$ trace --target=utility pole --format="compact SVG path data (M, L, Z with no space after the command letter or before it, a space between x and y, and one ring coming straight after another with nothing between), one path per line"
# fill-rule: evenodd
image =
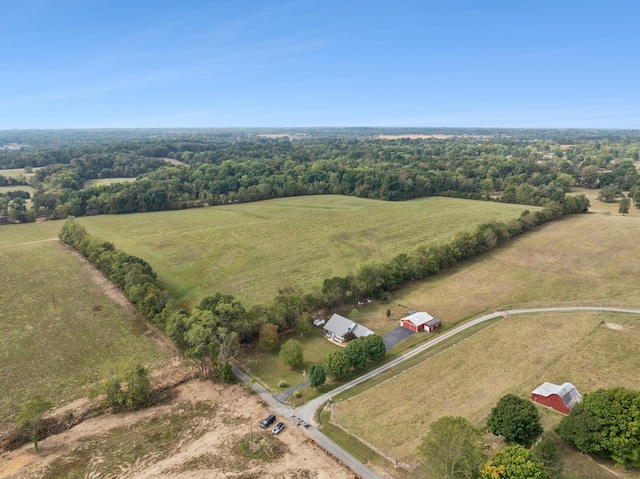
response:
M305 401L307 397L306 391L306 387L307 383L306 378L306 369L304 370L303 371L304 384L305 392L304 391Z

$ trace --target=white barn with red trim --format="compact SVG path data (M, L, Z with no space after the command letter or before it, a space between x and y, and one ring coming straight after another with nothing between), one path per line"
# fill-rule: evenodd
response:
M432 332L442 326L442 324L440 320L425 312L416 312L405 317L400 320L400 326L415 332L424 331Z

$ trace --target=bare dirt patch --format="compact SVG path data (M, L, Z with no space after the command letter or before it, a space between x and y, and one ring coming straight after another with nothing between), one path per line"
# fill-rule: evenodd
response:
M261 405L259 396L250 394L240 386L225 387L201 380L193 380L175 388L175 397L167 403L136 412L106 415L88 420L66 432L41 440L41 453L35 454L31 445L0 455L0 479L15 479L24 477L43 478L72 477L155 478L225 478L292 477L326 479L355 477L353 473L333 460L293 424L282 418L287 427L278 437L258 428L258 422L270 412ZM250 457L243 454L238 445L249 438L250 423L253 429L254 449L261 445L268 445L271 452L263 457L258 454ZM157 449L147 441L158 436ZM169 426L163 432L164 422ZM154 434L148 433L155 426Z
M624 328L622 325L614 323L606 322L603 325L607 328L613 330L623 330Z

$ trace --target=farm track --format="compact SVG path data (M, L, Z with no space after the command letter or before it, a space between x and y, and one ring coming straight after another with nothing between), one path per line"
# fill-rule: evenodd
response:
M59 239L57 238L50 238L46 239L27 242L11 244L9 245L0 246L0 249L2 249L20 246L40 243L54 241L59 241Z

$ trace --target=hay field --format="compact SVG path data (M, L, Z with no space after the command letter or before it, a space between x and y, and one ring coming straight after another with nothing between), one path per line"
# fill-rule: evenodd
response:
M0 249L7 247L12 247L17 244L46 240L56 238L64 222L61 219L56 221L46 221L39 223L28 223L0 226Z
M440 274L422 281L417 281L392 294L392 305L375 304L361 311L360 322L371 324L386 320L386 308L392 309L392 321L400 318L408 309L425 310L438 317L446 323L454 323L467 318L478 316L483 312L515 308L572 305L610 305L635 308L640 307L640 290L637 285L640 268L640 246L637 241L640 230L640 215L628 215L588 213L581 215L574 215L546 224L479 257L462 263Z
M0 176L3 176L7 178L15 178L22 177L29 178L35 175L35 171L41 168L39 167L33 167L31 173L25 172L24 168L8 169L0 169Z
M481 427L493 406L503 394L512 393L525 397L543 381L559 383L572 381L582 394L601 387L623 386L636 389L640 358L636 353L640 345L640 318L627 315L615 315L599 313L515 315L489 327L462 342L403 373L335 406L331 418L400 461L413 462L417 460L416 448L431 422L444 415L462 415ZM545 428L553 428L560 418L559 414L546 415Z
M118 183L124 183L133 182L137 179L134 177L117 177L115 178L105 178L86 180L84 183L84 188L87 188L91 186L108 185Z
M325 278L346 274L368 261L389 259L401 252L407 252L422 243L442 243L449 240L458 232L472 229L475 225L490 220L508 220L519 216L525 206L433 197L404 202L388 202L340 196L305 196L234 205L155 213L79 218L79 222L97 237L113 242L117 248L143 258L151 264L173 295L187 304L193 305L203 297L221 291L233 294L249 305L268 301L283 287L298 287L305 291L313 287L320 287Z
M148 335L148 326L104 293L95 281L90 270L56 240L0 248L0 320L3 330L0 340L0 390L4 392L0 397L0 423L6 421L12 412L24 402L38 395L57 403L81 397L87 393L86 388L101 377L103 367L107 362L127 358L137 360L152 367L159 367L169 359ZM2 231L13 232L12 227L3 227Z

